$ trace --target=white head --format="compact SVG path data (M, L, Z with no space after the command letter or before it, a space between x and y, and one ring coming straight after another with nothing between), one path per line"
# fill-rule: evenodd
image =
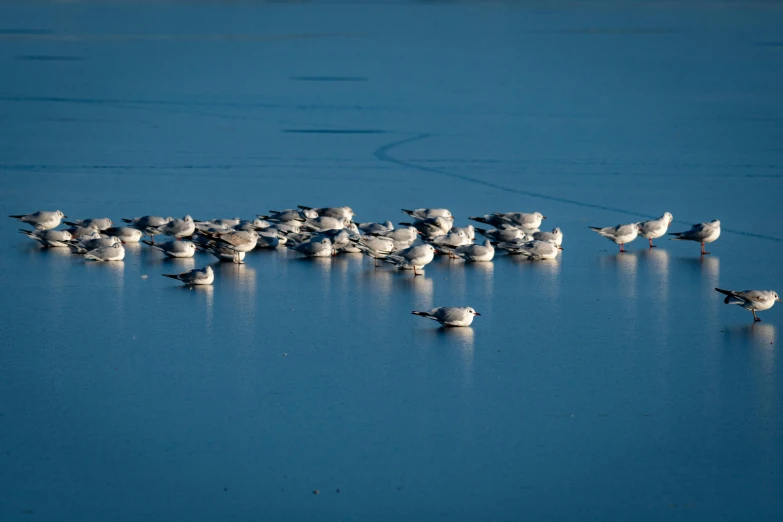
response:
M301 212L304 218L309 219L314 219L318 217L318 213L314 210L310 209L303 209Z
M383 223L386 228L390 229L394 229L394 226L392 222L391 221L387 221Z
M213 270L211 266L206 266L205 268L205 272L207 275L211 275L213 274Z
M112 236L110 239L112 243L112 245L115 245L119 243L121 244L121 239L115 236Z
M536 218L540 220L547 219L546 216L545 216L539 212L534 212L533 214Z
M189 223L193 221L192 217L190 215L186 215L185 217L184 215L183 221L187 222Z
M772 295L775 300L775 301L783 303L776 292L774 292L773 290Z
M468 313L475 316L480 316L481 314L477 312L471 307L466 307L465 310Z
M556 235L562 235L562 232L560 228L559 227L554 229L553 229L552 233Z
M73 239L72 235L67 231L63 231L63 234L64 240L68 241Z
M424 245L426 249L427 249L433 252L434 253L436 251L434 247L432 245L428 244Z
M488 248L493 248L489 239L485 239L485 241L483 243L484 246Z
M708 224L715 227L720 227L720 221L718 220L714 220Z
M196 248L195 244L191 242L184 242L185 246L187 250L191 250L195 252Z
M663 219L670 225L673 220L673 216L671 213L667 212L666 211L663 215Z
M65 218L68 216L65 216L63 212L59 210L56 210L54 213L60 218Z
M322 244L326 246L331 246L331 242L328 238L324 238L319 242Z

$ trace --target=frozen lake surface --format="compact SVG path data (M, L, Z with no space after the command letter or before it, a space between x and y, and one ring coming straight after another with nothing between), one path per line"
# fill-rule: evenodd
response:
M438 259L417 278L352 254L313 262L284 251L250 253L245 266L217 265L215 287L188 290L159 275L213 262L205 253L190 261L170 261L145 246L131 247L123 264L90 264L60 249L42 250L3 216L0 378L0 521L340 520L736 520L777 521L783 518L783 366L779 356L783 305L759 314L764 321L753 326L750 312L724 305L713 287L783 290L783 95L783 8L777 3L685 2L299 4L41 4L0 5L0 211L5 215L59 208L72 218L158 215L243 218L296 205L351 205L360 221L405 220L400 208L449 207L463 226L469 216L495 211L540 211L565 232L564 251L555 262L532 263L508 256L480 266ZM586 227L631 222L672 211L675 231L698 222L721 218L724 233L701 259L698 244L664 241L652 252L638 239L624 256ZM443 330L409 311L445 305L469 305L482 313L471 328Z

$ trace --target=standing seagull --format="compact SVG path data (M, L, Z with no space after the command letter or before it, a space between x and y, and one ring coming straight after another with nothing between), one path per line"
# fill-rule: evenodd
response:
M719 237L721 232L719 220L713 220L712 222L696 224L688 231L669 234L677 237L669 239L678 240L687 240L696 241L701 243L701 255L710 254L704 250L705 243L710 243L716 241Z
M62 219L67 217L61 211L58 210L54 211L38 211L34 213L25 215L11 215L10 217L31 225L37 230L44 230L53 229L60 225Z
M165 277L179 280L188 286L205 285L211 285L214 280L214 274L213 270L209 265L202 269L195 269L179 274L161 274Z
M480 316L481 314L477 312L471 307L439 307L433 309L428 312L416 311L412 311L411 314L420 316L437 321L442 325L449 327L465 327L470 326L475 316Z
M665 235L673 219L673 215L666 211L660 218L640 223L639 226L639 235L649 240L649 248L654 248L652 241Z
M725 304L735 304L740 305L753 313L754 322L762 321L756 315L756 311L761 311L769 309L773 306L775 301L783 303L775 291L767 290L759 290L731 291L715 288L715 290L727 296L724 301Z
M394 264L399 269L414 270L414 276L419 275L416 269L422 269L425 265L430 263L434 258L435 249L431 245L427 244L407 248L393 253L384 258L384 261Z
M633 224L620 225L613 227L607 227L603 228L595 227L588 227L592 230L602 236L607 238L620 245L620 252L626 252L624 245L634 240L638 237L639 229L639 223L631 223Z

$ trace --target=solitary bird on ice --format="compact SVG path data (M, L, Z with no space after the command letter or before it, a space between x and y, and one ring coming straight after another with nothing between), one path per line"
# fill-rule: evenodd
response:
M747 310L753 312L754 322L762 321L756 315L756 311L763 311L769 309L774 305L775 301L783 303L775 291L767 290L759 290L731 291L715 288L715 290L727 296L724 301L725 304L735 304L740 305Z
M432 309L428 312L416 311L410 313L437 321L442 325L449 327L465 327L470 326L475 316L481 315L470 307L440 307Z

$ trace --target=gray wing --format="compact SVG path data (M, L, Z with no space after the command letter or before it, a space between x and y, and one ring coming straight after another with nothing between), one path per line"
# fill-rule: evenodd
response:
M434 310L430 312L439 322L446 323L452 323L456 321L464 320L464 312L462 309L453 307L442 307Z
M690 230L682 233L680 237L699 241L709 236L710 232L704 224L694 225Z
M767 291L751 290L744 290L746 291L736 292L735 291L734 296L742 299L749 302L758 303L765 301L768 299Z

